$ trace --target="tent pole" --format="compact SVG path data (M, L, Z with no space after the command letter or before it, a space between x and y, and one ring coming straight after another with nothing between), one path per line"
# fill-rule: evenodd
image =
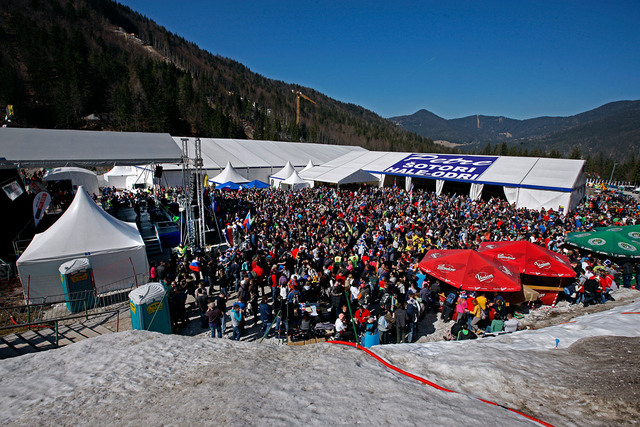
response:
M136 289L138 286L137 276L136 274L134 265L133 265L131 257L129 257L129 260L131 264L134 275L135 285L136 283Z

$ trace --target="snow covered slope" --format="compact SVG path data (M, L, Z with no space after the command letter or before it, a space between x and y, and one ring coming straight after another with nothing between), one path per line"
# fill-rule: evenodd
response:
M581 391L580 378L580 357L568 347L584 338L608 336L639 337L640 303L636 302L556 326L472 341L376 346L374 351L392 364L459 393L443 392L391 371L362 351L341 345L325 344L294 346L212 339L205 336L189 337L138 331L130 331L93 338L59 349L0 361L0 422L12 425L167 425L333 425L337 424L398 425L533 425L531 420L498 406L482 402L474 397L483 398L536 417L551 424L576 426L631 422L638 416L637 409L613 405L605 399Z

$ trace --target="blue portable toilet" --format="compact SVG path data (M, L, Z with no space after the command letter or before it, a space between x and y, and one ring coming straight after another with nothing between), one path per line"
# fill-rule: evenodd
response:
M365 329L365 333L361 340L361 345L367 348L377 345L379 345L379 334L377 330L377 323L370 317L366 324Z
M93 308L96 298L91 265L88 258L79 258L64 263L60 265L59 270L67 308L72 313L76 313Z
M167 334L171 334L171 323L169 311L168 296L164 286L160 283L152 282L137 288L129 293L130 309L133 330L148 330Z

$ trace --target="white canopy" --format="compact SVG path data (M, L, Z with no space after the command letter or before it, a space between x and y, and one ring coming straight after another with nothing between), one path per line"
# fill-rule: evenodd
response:
M283 168L279 171L271 176L270 178L274 178L282 180L284 180L290 177L293 172L295 172L295 170L291 163L288 160L287 162Z
M362 147L354 146L276 141L209 138L200 138L203 167L210 177L220 173L228 162L232 163L235 169L250 181L255 179L265 182L271 182L269 177L281 169L289 160L294 168L303 168L311 159L314 165L321 164L353 151L366 152ZM176 164L163 163L162 185L169 186L183 186L181 167ZM188 138L187 145L191 158L195 152L195 138ZM176 145L182 147L182 137L174 137ZM281 178L287 179L288 175Z
M48 302L64 301L63 290L58 269L62 263L78 258L88 258L92 265L96 288L100 292L129 288L136 283L135 274L144 275L137 280L145 282L144 278L148 273L148 263L144 242L134 223L129 223L118 220L104 211L87 195L86 191L77 191L75 198L65 213L46 231L36 235L17 261L17 265L23 286L26 299L32 302L40 301L44 297Z
M305 167L305 168L300 171L301 172L303 172L312 169L314 166L314 164L312 160L309 160L309 161Z
M273 188L279 188L282 182L288 178L294 173L296 172L295 169L289 161L287 161L284 167L280 170L274 174L269 177L269 182Z
M371 151L363 153L351 152L304 172L301 176L307 180L338 183L347 178L354 179L358 176L353 174L357 171L364 171L381 176L388 175L407 176L406 189L410 189L410 180L431 179L444 185L446 191L448 181L468 183L472 197L480 197L483 190L478 184L502 187L508 201L520 208L539 209L543 208L566 211L574 208L585 195L586 177L583 160L497 156L478 156L462 154L447 154L378 152ZM370 179L365 176L362 182Z
M236 171L233 167L229 161L224 170L219 174L214 177L209 179L209 183L215 183L220 184L228 182L232 182L237 184L248 183L249 181Z
M76 191L79 186L83 186L86 191L90 194L99 194L98 181L97 174L87 169L76 167L60 167L48 171L43 178L43 181L54 181L67 180L71 181L73 190Z
M109 171L101 176L104 180L106 186L114 187L117 189L130 189L134 188L136 184L143 184L148 187L153 185L153 171L150 167L132 166L124 166L116 165Z
M301 178L297 172L293 171L293 173L285 180L281 181L280 188L290 189L296 191L300 189L310 187L310 184L302 178Z

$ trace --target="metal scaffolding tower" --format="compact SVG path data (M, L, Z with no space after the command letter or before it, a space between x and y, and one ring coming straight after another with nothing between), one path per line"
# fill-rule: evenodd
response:
M203 182L203 163L200 138L195 138L195 149L194 158L190 158L189 153L189 138L181 138L182 144L182 168L183 182L185 186L183 194L179 201L182 218L181 232L182 240L187 247L202 247L206 244L205 239L205 224L203 198L204 183Z

